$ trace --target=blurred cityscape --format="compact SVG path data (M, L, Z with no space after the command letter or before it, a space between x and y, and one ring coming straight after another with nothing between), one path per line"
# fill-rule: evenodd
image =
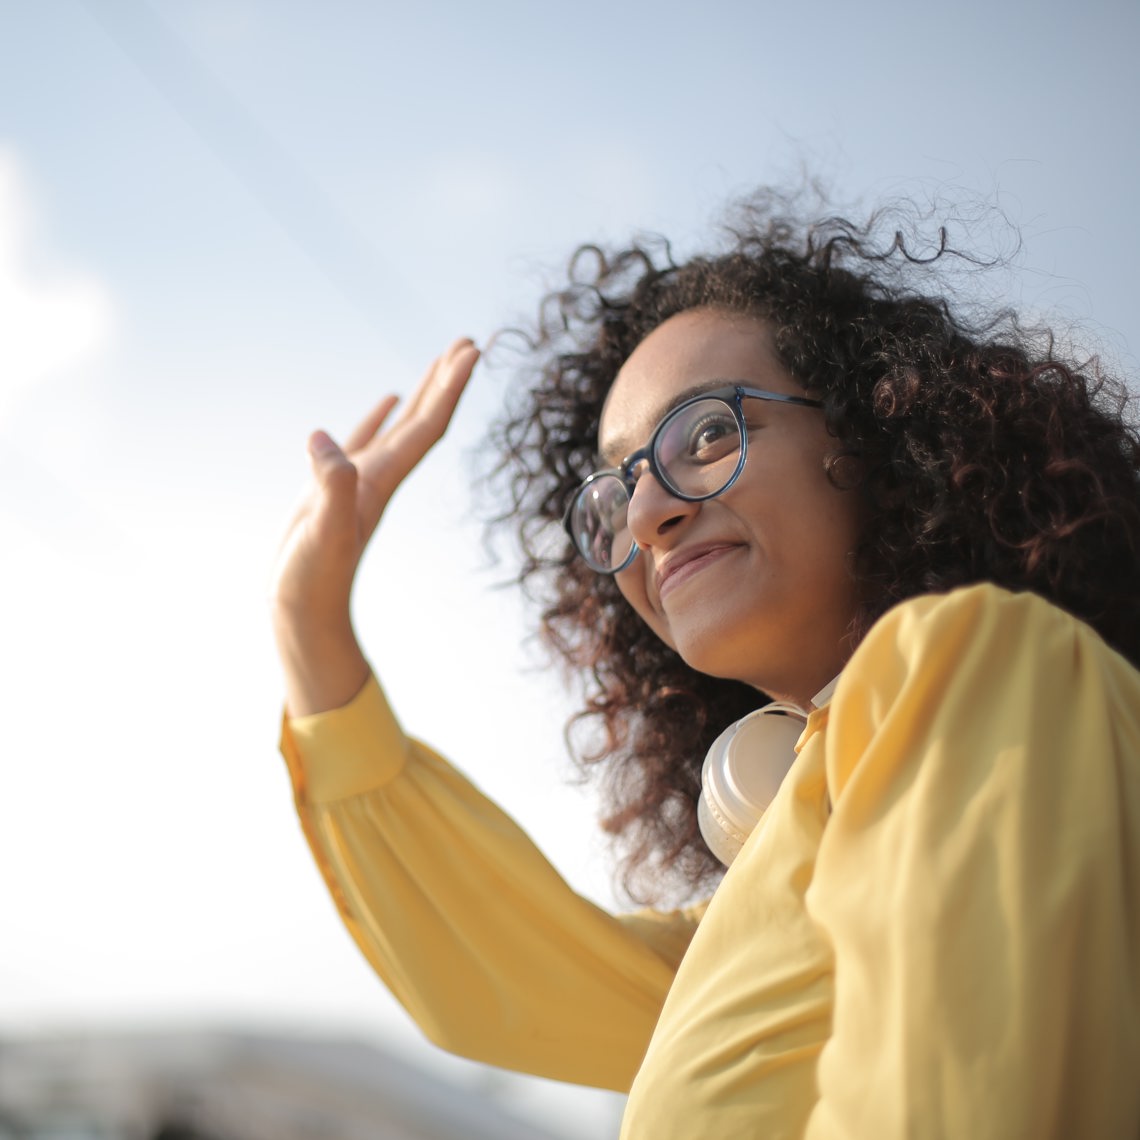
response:
M497 1103L493 1089L461 1088L372 1044L348 1040L197 1031L181 1033L82 1034L0 1037L0 1140L452 1140L564 1140L564 1135Z

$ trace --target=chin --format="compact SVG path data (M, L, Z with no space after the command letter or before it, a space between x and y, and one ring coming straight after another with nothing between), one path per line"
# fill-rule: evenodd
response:
M766 696L786 698L803 678L804 642L785 631L783 636L774 639L771 620L744 624L737 620L725 624L671 630L673 646L689 667L709 676L744 683Z
M763 667L763 663L757 661L754 646L747 646L753 652L746 652L744 646L734 647L727 643L724 636L708 638L679 638L670 643L689 667L709 676L737 681L757 687L753 679L768 672Z

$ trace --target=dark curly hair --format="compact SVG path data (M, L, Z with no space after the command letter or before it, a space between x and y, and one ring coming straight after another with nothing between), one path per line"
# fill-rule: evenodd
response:
M759 318L770 324L778 357L805 390L823 401L827 427L837 442L830 475L836 482L845 457L856 457L868 520L852 563L863 597L855 640L887 609L904 598L982 581L1037 592L1088 623L1135 665L1140 666L1140 444L1126 387L1104 375L1097 360L1063 359L1050 333L1023 328L1008 309L978 317L976 307L946 300L950 269L986 264L950 247L944 229L933 249L915 254L914 216L892 208L860 226L837 216L804 222L785 198L765 192L736 207L727 226L728 248L677 263L664 239L642 240L616 251L583 245L571 259L568 285L546 296L529 340L532 385L493 431L511 506L495 520L515 527L524 554L519 580L541 606L541 637L570 672L583 680L583 707L568 727L572 753L589 770L602 767L607 808L603 824L624 846L624 885L633 898L659 900L679 887L689 897L712 882L720 869L700 839L696 818L702 758L715 735L766 699L744 684L699 674L654 635L625 601L612 578L595 574L574 553L560 525L570 494L597 465L596 442L602 405L623 362L650 331L681 311L704 308Z

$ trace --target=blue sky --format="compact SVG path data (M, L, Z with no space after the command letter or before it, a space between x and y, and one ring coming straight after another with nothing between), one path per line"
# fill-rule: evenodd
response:
M898 195L996 203L1020 229L1025 247L999 286L1032 312L1055 313L1134 379L1140 335L1133 278L1140 256L1137 201L1140 10L1134 3L802 3L387 3L244 0L0 0L0 527L0 668L9 813L0 833L3 1029L81 1020L198 1017L404 1029L337 923L304 850L274 746L281 691L264 604L270 561L306 473L303 439L317 425L342 434L384 391L404 391L453 335L480 337L527 314L576 243L658 230L693 249L732 195L810 170L846 205ZM554 680L530 669L522 608L491 588L470 514L469 454L512 379L505 367L480 373L450 435L392 507L358 589L357 625L400 714L512 810L580 890L612 901L589 793L567 786L560 727L568 707Z

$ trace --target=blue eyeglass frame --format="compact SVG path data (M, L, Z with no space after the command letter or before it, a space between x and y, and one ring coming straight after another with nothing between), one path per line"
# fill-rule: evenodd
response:
M564 513L563 525L577 554L597 573L612 575L620 572L632 564L640 549L636 542L632 542L630 552L620 565L608 570L596 567L585 555L574 538L571 517L575 504L584 490L593 482L602 477L616 476L621 479L631 500L638 479L631 474L633 468L644 460L658 484L672 496L686 502L703 502L717 497L731 488L740 476L746 463L748 448L748 431L743 412L743 400L747 398L817 408L823 408L823 402L816 399L756 389L737 382L728 382L723 385L693 395L669 410L656 425L646 446L625 457L617 467L603 469L593 472L575 490ZM713 493L704 495L689 495L676 488L666 476L657 459L657 445L667 424L687 407L707 399L718 399L732 409L741 441L740 455L735 470L723 486Z

